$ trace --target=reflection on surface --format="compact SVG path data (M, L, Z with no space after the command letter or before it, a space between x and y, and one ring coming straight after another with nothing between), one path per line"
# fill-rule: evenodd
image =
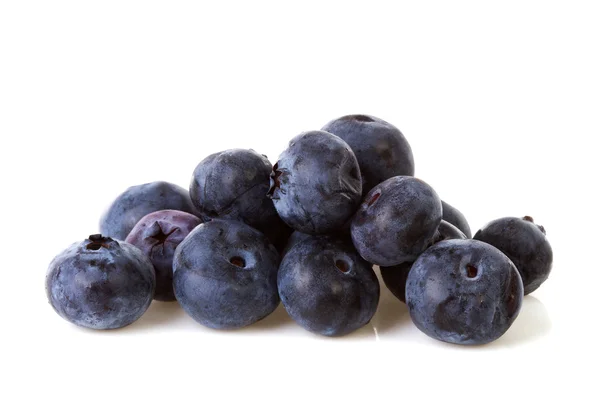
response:
M545 335L550 331L552 324L544 304L532 295L524 296L523 304L520 313L513 324L505 334L498 340L490 344L490 346L509 346L520 345L529 342Z
M552 324L544 304L532 295L525 296L520 314L511 327L501 338L489 344L480 346L463 346L444 343L430 338L416 328L410 319L408 307L394 296L384 285L378 266L374 269L381 285L380 298L378 308L370 323L350 334L342 337L329 338L308 332L298 325L289 317L282 304L270 315L258 322L242 329L220 331L203 327L186 314L177 302L163 302L153 301L146 313L136 322L123 329L114 330L117 332L134 332L142 330L162 329L166 328L177 331L198 329L208 333L222 335L226 333L243 338L245 334L260 335L274 335L280 337L296 337L301 336L318 340L347 341L374 341L381 340L397 342L418 343L430 346L439 346L457 349L475 349L488 350L523 345L544 336L551 330Z
M295 323L288 315L284 307L280 303L276 310L265 318L243 329L247 331L254 330L269 330L288 325Z
M395 297L385 286L379 272L379 267L374 267L381 284L381 295L378 309L369 326L375 337L384 338L391 336L393 341L401 335L409 341L424 339L430 344L436 343L440 345L461 348L462 346L443 343L429 338L412 324L407 306ZM481 346L473 346L470 348L488 349L497 347L522 345L544 336L550 331L552 324L547 311L543 303L533 296L524 296L523 304L519 315L508 331L499 339L489 344Z
M168 302L163 302L154 300L148 309L140 319L124 329L132 330L145 329L151 329L171 324L181 318L185 318L185 313L177 301Z
M393 295L387 288L383 282L380 272L379 267L373 267L380 282L380 299L377 311L370 324L371 329L375 331L378 336L386 337L386 334L393 330L397 330L402 327L406 327L406 324L410 323L410 318L407 306Z

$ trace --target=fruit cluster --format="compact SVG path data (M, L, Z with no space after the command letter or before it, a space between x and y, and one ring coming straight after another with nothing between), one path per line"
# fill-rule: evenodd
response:
M518 315L525 295L535 290L548 278L552 265L552 252L543 227L534 224L532 217L497 219L478 231L472 240L469 225L461 212L442 201L432 187L414 176L414 163L411 148L400 130L383 120L365 115L348 115L332 121L318 131L305 132L293 138L272 167L267 157L252 150L226 150L206 157L195 167L189 191L167 182L157 182L131 187L115 199L101 220L99 233L66 249L51 262L46 277L47 298L58 314L76 325L97 329L114 329L133 323L146 311L152 300L179 302L188 315L201 324L216 329L241 328L267 317L281 302L292 319L309 331L328 336L345 335L367 324L376 312L381 288L372 267L379 264L384 283L399 300L407 303L412 320L423 333L440 340L460 344L483 344L503 336Z

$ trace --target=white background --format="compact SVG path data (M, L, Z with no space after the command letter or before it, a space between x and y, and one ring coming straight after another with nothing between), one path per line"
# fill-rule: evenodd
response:
M597 398L598 316L598 146L600 99L600 14L594 1L412 2L322 2L40 1L7 1L0 2L0 112L2 205L1 398L118 399L300 398L305 399L389 398L544 398L551 395ZM62 248L97 231L98 217L111 200L128 186L156 180L168 180L186 187L196 164L207 155L226 148L253 148L275 160L291 137L347 113L370 113L399 126L413 147L417 176L429 182L444 199L464 212L474 231L496 217L531 215L546 228L556 256L551 278L524 303L521 315L506 335L491 345L476 347L451 346L430 339L413 326L405 308L383 288L380 309L371 324L346 338L319 338L294 325L282 309L255 326L235 332L214 332L195 323L175 304L154 303L141 320L126 329L98 333L77 328L60 319L45 301L44 278L48 263Z

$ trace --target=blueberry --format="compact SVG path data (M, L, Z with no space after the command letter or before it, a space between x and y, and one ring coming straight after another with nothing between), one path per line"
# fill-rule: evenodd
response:
M414 262L407 262L398 265L385 267L380 267L380 271L385 285L396 298L405 303L406 301L405 296L406 280Z
M270 241L280 253L283 251L287 244L289 239L294 231L292 228L287 225L277 216L277 221L270 224L266 224L259 229Z
M311 238L316 236L297 231L293 231L288 240L285 246L281 252L283 258L287 252L298 243L306 239ZM349 232L345 232L337 232L333 234L327 235L323 235L317 236L324 240L339 239L347 240L351 240L350 237Z
M442 220L440 224L434 237L434 244L444 240L457 239L466 239L468 238L466 234L458 228L452 224L444 220Z
M521 219L512 217L507 217L492 221L474 235L474 239L485 242L497 248L509 257L519 271L523 282L525 295L532 293L547 279L552 269L553 257L552 249L546 237L546 231L542 226L536 225L531 217L525 217Z
M407 262L399 265L387 267L381 267L380 270L383 280L386 286L392 293L396 297L401 301L405 303L405 295L406 281L413 262ZM457 228L446 221L442 220L434 239L436 243L444 240L457 239L467 239L466 235Z
M380 292L378 280L370 264L361 258L349 242L338 239L325 240L319 236L305 239L293 246L283 259L278 274L278 284L280 297L287 312L302 327L312 332L328 336L339 336L347 334L367 324L373 316L377 308Z
M308 234L297 231L293 231L293 232L288 239L288 240L284 248L281 252L282 257L284 257L289 251L292 248L297 244L306 239L308 239L314 237L313 235Z
M314 235L330 233L342 228L351 217L360 203L362 190L360 172L356 158L348 145L338 137L324 131L311 131L298 135L290 141L289 146L280 156L271 173L271 185L269 194L280 216L286 224L298 231Z
M455 239L440 242L426 250L415 262L409 273L406 286L406 300L412 320L419 329L430 337L446 342L460 344L484 344L497 339L507 331L518 315L523 301L523 286L518 271L509 258L492 246L472 239L460 240Z
M272 201L266 195L269 189L269 183L272 166L266 156L258 154L255 150L232 149L212 154L201 161L195 169L190 185L190 196L195 206L206 221L214 218L238 220L259 230L268 237L277 248L282 249L292 230L284 224L279 217Z
M464 215L457 209L442 200L443 215L442 218L462 231L468 238L472 238L470 227L468 222Z
M190 213L195 213L194 207L186 190L176 185L166 182L158 181L150 183L130 187L115 199L109 208L102 217L100 221L100 230L103 235L120 240L124 240L135 225L142 217L152 212L167 209L178 210Z
M175 301L173 290L173 260L175 249L195 227L202 222L197 216L185 212L174 210L164 210L151 213L142 218L134 227L125 240L140 249L151 261L154 267L156 275L156 287L154 299L162 301Z
M401 132L391 124L381 119L366 115L348 115L329 122L321 129L342 138L352 149L358 161L362 177L363 195L368 193L374 186L392 177L402 175L410 176L414 175L414 162L411 147Z
M397 176L389 179L381 183L370 191L356 213L352 221L351 230L352 239L356 248L362 257L368 261L381 266L390 266L413 261L434 241L434 237L442 219L442 207L440 199L434 190L423 181L413 177Z
M155 274L150 260L138 249L133 245L99 235L91 235L88 239L72 245L61 253L50 263L46 277L46 291L50 304L61 317L79 326L95 329L111 329L123 327L132 323L142 316L152 302L155 286Z
M257 230L238 221L216 219L197 226L178 247L175 253L173 283L176 298L188 314L199 323L208 327L218 329L230 329L244 327L262 319L274 311L280 302L277 290L277 275L279 256L277 251L264 235Z

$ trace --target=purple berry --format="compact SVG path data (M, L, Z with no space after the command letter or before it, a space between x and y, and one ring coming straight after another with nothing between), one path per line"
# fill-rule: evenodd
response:
M156 288L154 299L162 301L175 301L173 290L173 259L176 248L194 228L203 222L194 215L182 211L172 210L161 210L147 215L140 220L126 238L126 242L132 244L141 250L152 261L156 274Z

